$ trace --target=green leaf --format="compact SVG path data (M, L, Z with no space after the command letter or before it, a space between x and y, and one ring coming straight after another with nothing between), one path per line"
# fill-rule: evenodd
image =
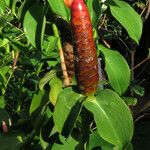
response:
M45 92L43 89L42 91L40 91L36 94L34 94L34 95L31 102L30 109L30 115L40 106L42 98Z
M127 105L131 106L135 106L137 103L137 98L131 97L123 97L123 99Z
M39 82L39 89L42 90L43 90L44 86L53 78L56 76L56 71L52 70L50 71L44 75L44 76Z
M23 143L23 138L25 137L24 133L16 131L14 132L12 132L8 134L0 135L0 143L1 147L0 149L3 150L10 150L8 149L13 150L21 150Z
M69 21L70 17L70 11L69 10L64 3L64 1L62 0L57 1L59 0L48 0L48 2L53 12L58 15L62 17L64 20Z
M48 144L48 143L43 140L41 135L41 131L40 133L40 142L39 142L41 146L43 149L44 150L47 148Z
M18 1L19 0L13 0L12 3L12 7L11 11L12 9L12 14L16 17L17 17L16 12L16 5Z
M6 4L4 0L0 0L0 14L3 14L5 10L6 6Z
M48 53L52 53L50 52L55 49L57 44L58 38L57 38L53 36L49 36L46 40L43 41L42 49L44 50L44 54Z
M109 49L101 45L98 45L98 49L102 52L105 58L105 69L110 83L113 89L120 95L122 95L127 89L130 83L130 81L131 73L128 65L126 61L120 53L116 51Z
M4 96L0 96L0 108L4 108L5 106L5 101Z
M144 88L138 85L134 85L136 86L131 87L132 92L133 91L140 96L144 96L145 92Z
M62 86L62 81L58 78L55 76L54 78L50 80L50 84L49 82L51 88L50 91L49 98L50 96L50 101L51 101L53 105L55 105L57 100L58 94L61 92L62 88L63 84Z
M24 30L28 40L29 40L29 41L33 46L39 48L37 49L41 49L44 35L45 27L46 23L46 19L44 15L44 7L41 5L34 5L32 8L27 11L25 15L23 24Z
M100 136L106 141L118 147L119 150L122 149L120 150L124 149L122 148L129 144L133 135L133 121L132 116L129 109L123 100L114 92L111 90L107 89L105 90L101 90L96 97L90 98L89 98L84 102L84 106L90 111L93 113L95 122L96 122L97 130Z
M139 41L141 37L142 31L142 20L140 16L129 4L123 1L119 0L111 0L109 4L110 4L110 9L111 13L121 24L127 31L130 37L138 44L139 44Z
M76 145L77 147L78 142L70 136L68 139L63 142L63 144L59 144L55 143L52 148L52 150L61 150L59 149L64 150L75 150Z
M90 16L92 23L93 27L97 28L95 27L97 27L98 20L101 14L101 6L99 2L99 0L87 0L86 2L90 15Z
M80 101L84 96L73 91L72 88L67 88L63 90L62 90L58 96L57 102L55 106L53 117L55 125L57 129L60 133L66 131L65 135L66 134L69 134L71 131L73 127L75 121L80 111L82 103Z
M36 93L33 97L30 108L31 119L31 123L33 126L34 130L36 130L36 132L40 131L41 127L46 123L47 123L47 117L51 115L50 114L48 115L46 111L47 111L47 105L49 102L49 90L41 90L43 91L39 91L37 95ZM49 111L48 113L50 113Z
M112 150L114 146L110 144L100 137L100 136L97 131L94 131L94 132L90 134L89 141L89 150L91 150L95 148L96 147L101 147L102 150Z
M133 150L133 147L131 142L125 149L126 150Z

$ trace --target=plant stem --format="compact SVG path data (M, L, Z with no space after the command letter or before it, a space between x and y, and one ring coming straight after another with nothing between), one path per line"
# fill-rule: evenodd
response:
M69 86L70 84L69 75L68 77L67 69L66 65L63 51L60 38L58 31L58 29L56 25L54 23L52 26L54 34L54 36L58 38L58 43L57 44L59 52L61 63L61 67L64 79L64 84L65 86Z

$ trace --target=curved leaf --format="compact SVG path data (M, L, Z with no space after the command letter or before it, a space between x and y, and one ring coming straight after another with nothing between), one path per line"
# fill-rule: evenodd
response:
M84 96L73 91L72 88L67 88L63 90L62 90L58 96L56 105L55 106L53 117L55 125L59 132L64 132L66 129L67 135L72 130L74 123L80 111L82 103L79 100L84 97Z
M110 9L111 13L121 24L127 31L130 37L138 44L139 44L139 41L141 37L142 31L142 20L140 16L129 4L123 1L117 0L111 0L110 3Z
M64 20L69 21L70 17L70 13L69 10L65 5L63 0L58 0L60 1L56 0L48 0L48 2L53 12L62 17Z
M114 92L111 90L107 89L105 90L100 90L102 91L98 93L97 97L89 98L84 102L84 106L90 111L93 113L97 128L98 132L103 139L108 142L118 147L118 149L123 149L123 147L127 146L131 140L133 133L133 121L132 116L129 109L122 99Z
M109 49L101 45L98 45L98 49L104 54L105 60L105 69L107 73L109 81L113 89L120 95L122 95L127 89L130 83L131 72L130 71L129 67L126 61L120 53L116 51Z
M35 47L39 49L41 49L44 35L45 27L46 23L46 19L44 15L44 7L41 5L34 5L33 7L26 12L24 19L23 25L25 33L27 37L27 38L31 44Z

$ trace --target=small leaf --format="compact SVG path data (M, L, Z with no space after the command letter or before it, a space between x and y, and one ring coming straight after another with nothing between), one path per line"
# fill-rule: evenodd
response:
M42 48L44 51L45 52L50 53L50 51L54 50L57 44L57 40L59 39L53 36L50 36L45 40L43 42ZM44 54L45 54L46 53L44 53Z
M67 5L65 5L63 0L58 0L60 1L56 0L48 0L48 2L53 12L58 15L62 17L64 20L69 21L70 15L69 9L65 6Z
M12 7L11 11L12 9L12 14L16 17L17 17L16 12L16 5L18 0L13 0L12 3Z
M58 94L61 92L62 88L62 81L58 78L56 76L52 79L51 79L49 84L50 84L51 89L50 90L50 95L49 93L50 100L54 106L56 103Z
M23 24L24 30L28 40L29 40L29 41L33 46L39 48L37 49L41 49L44 35L45 27L46 23L46 19L44 15L44 7L41 5L34 5L32 8L27 11L25 15Z
M109 143L118 147L118 149L121 149L127 145L128 145L132 138L133 134L133 121L132 116L129 109L122 99L116 93L111 90L107 89L103 90L101 90L96 97L91 98L91 97L87 99L84 103L84 105L87 109L93 113L96 124L97 130L99 134L103 139Z
M5 101L4 96L0 96L0 108L4 108L5 106Z
M123 99L127 105L131 106L135 106L137 103L137 98L131 97L123 97Z
M138 85L136 85L134 86L130 89L140 96L144 96L145 92L144 88Z
M131 73L128 65L126 61L120 53L116 51L109 49L101 45L98 45L98 49L104 54L105 60L105 70L106 70L109 81L113 89L120 95L122 95L127 89L130 83L130 81Z
M130 37L138 44L139 44L139 41L141 37L142 31L142 20L140 16L128 3L120 0L111 0L109 4L110 4L110 9L111 13L121 24L127 31Z
M56 71L52 70L50 72L46 73L44 77L39 81L39 89L42 90L43 90L44 86L53 78L56 76Z

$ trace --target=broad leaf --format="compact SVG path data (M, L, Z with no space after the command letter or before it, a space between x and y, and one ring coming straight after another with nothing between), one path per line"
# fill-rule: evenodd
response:
M113 89L120 95L122 95L127 89L130 83L130 79L131 73L128 65L126 61L120 53L116 51L103 47L105 46L99 45L98 44L98 49L102 52L105 58L105 69L107 73L109 81Z
M129 4L123 1L119 0L111 0L109 4L110 4L110 7L111 13L121 24L127 31L130 37L138 44L139 44L139 40L140 40L142 32L142 20L140 16Z
M63 0L58 0L60 1L56 0L48 0L50 6L53 12L58 15L61 16L64 20L69 21L70 16L69 12L69 8L68 10L67 5L66 7Z
M77 93L72 90L72 88L67 88L63 90L62 91L58 96L57 101L57 102L55 106L53 117L55 125L57 129L60 133L62 132L68 136L68 135L71 131L73 127L75 121L80 111L82 103L81 101L80 101L82 97L83 99L83 95ZM66 132L66 133L63 132L67 131Z
M100 136L106 141L118 147L118 149L120 149L122 150L122 148L128 145L131 140L133 133L133 121L132 116L129 109L123 100L114 92L111 90L107 89L105 90L101 90L101 92L99 92L97 96L92 98L90 97L85 101L84 105L87 109L93 113L95 122L96 122L97 130Z
M27 11L25 15L23 24L24 30L28 40L29 40L29 41L33 46L39 48L37 49L41 49L44 35L45 27L46 23L46 19L44 15L44 7L41 5L34 5L32 8Z

